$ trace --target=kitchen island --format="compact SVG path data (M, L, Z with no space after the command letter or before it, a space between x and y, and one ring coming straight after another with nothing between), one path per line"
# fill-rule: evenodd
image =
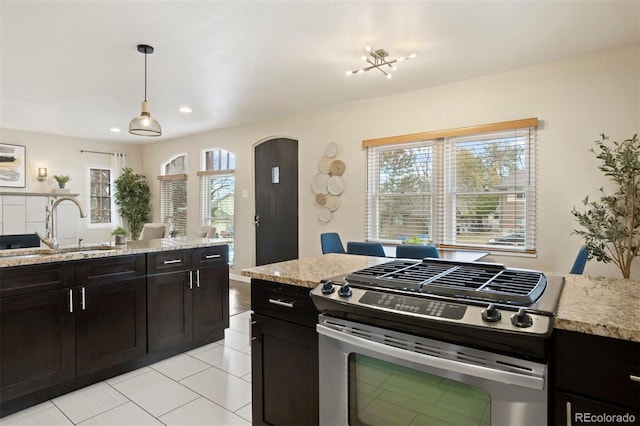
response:
M175 238L131 242L123 246L93 245L52 249L36 248L0 251L0 417L45 400L223 338L225 329L229 324L228 287L228 239Z
M640 283L633 281L595 278L587 276L567 275L555 320L552 343L550 420L552 424L564 424L573 414L573 424L579 424L587 409L610 413L630 413L638 418L638 391L640 385L632 379L639 375L640 361L640 323L639 319ZM305 353L312 357L317 347L317 337L307 330L313 330L313 317L317 314L308 295L309 290L317 286L321 280L370 266L388 262L392 259L340 254L330 254L245 269L241 274L252 278L252 307L258 319L254 325L252 346L254 399L254 424L279 424L291 420L274 417L275 413L288 410L287 395L316 383L308 380L300 383L270 381L264 374L266 369L279 364L274 359L286 357L286 352L265 353L262 345L265 335L261 330L262 322L267 322L270 330L278 329L279 333L270 332L271 343L295 341L306 350L299 352L299 360L289 357L282 370L294 368L298 362L302 369L317 368L317 359L304 360ZM306 310L296 317L291 311L295 306L302 306L306 301ZM317 407L308 405L313 420L317 423ZM604 365L616 369L614 379L602 381L612 371ZM306 389L298 394L317 396L317 391ZM607 385L596 391L592 389L596 380ZM574 408L567 415L567 403ZM272 392L279 398L264 397ZM287 327L296 322L299 328ZM576 412L576 406L583 411Z

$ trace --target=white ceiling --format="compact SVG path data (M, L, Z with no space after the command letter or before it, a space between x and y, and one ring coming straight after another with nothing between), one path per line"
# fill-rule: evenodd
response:
M414 90L551 61L640 40L640 1L543 1L539 0L483 1L177 1L60 1L0 0L1 29L0 120L1 127L118 142L144 143L284 116L304 110ZM159 139L128 135L128 122L139 113L144 93L144 56L135 49L141 43L153 45L156 52L148 57L148 97L151 114L162 124L163 134ZM346 77L345 71L366 65L360 58L366 45L387 50L391 59L417 53L417 58L400 64L390 81L377 71ZM188 116L177 109L188 104L194 111ZM121 134L109 132L112 127L122 128Z

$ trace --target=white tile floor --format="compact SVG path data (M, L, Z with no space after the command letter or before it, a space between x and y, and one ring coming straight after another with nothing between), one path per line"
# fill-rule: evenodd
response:
M125 426L150 425L251 425L251 373L249 331L250 327L250 311L230 317L230 328L225 331L225 339L195 349L137 370L95 384L0 419L0 425L41 425L45 426L64 425L121 425Z

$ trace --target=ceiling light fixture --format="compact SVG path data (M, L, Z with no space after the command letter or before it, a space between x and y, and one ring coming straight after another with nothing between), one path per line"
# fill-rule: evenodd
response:
M368 45L365 49L369 54L369 56L363 55L362 59L371 65L364 68L345 72L346 75L360 74L373 69L377 69L383 73L388 79L392 78L392 74L387 70L382 68L388 66L390 70L396 70L395 64L409 59L415 58L417 54L412 54L406 57L391 60L387 59L389 53L383 49L372 50Z
M140 116L133 118L129 125L129 133L141 136L161 136L162 132L161 127L157 120L150 116L147 99L147 55L152 54L154 50L152 46L142 44L137 46L138 52L143 53L145 58L144 99L142 103L141 112Z

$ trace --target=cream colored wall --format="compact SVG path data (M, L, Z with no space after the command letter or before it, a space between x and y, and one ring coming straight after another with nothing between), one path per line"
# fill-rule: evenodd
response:
M143 169L148 176L157 176L160 164L176 153L187 152L189 156L189 229L193 232L198 223L198 182L196 177L201 150L212 147L225 149L236 154L236 260L232 273L239 275L241 269L254 265L254 254L252 148L258 141L283 136L299 140L299 179L300 257L320 255L319 233L337 230L345 241L363 239L366 178L366 154L360 143L365 139L534 117L541 119L538 134L538 252L537 257L493 256L489 259L512 266L564 272L569 270L582 240L570 234L576 223L570 212L586 195L597 196L598 189L608 183L597 169L598 162L588 150L603 131L615 140L630 137L640 129L640 46L635 44L553 63L402 94L304 112L278 120L213 131L193 136L143 145ZM311 181L317 170L317 163L329 142L338 144L338 157L346 163L345 190L341 197L342 205L328 224L317 220ZM590 274L619 276L616 268L591 261L585 271ZM157 181L151 179L153 206L158 208ZM241 198L242 190L248 190L249 198ZM394 84L381 79L379 84ZM377 78L374 74L361 78ZM634 275L638 276L637 261Z
M132 167L137 171L141 171L141 145L111 143L38 133L2 128L0 132L0 140L4 143L26 146L26 188L0 188L0 192L14 192L18 195L25 192L50 192L58 187L53 175L69 175L71 179L66 186L72 193L76 193L81 204L88 213L88 166L104 166L109 167L111 156L105 155L79 152L83 150L126 153L126 165ZM67 222L72 221L76 223L76 236L83 238L83 243L92 243L107 242L111 240L110 228L97 229L88 227L88 219L81 219L74 208L65 210L62 205L71 203L67 202L60 205L57 220L60 224L61 217ZM38 167L48 167L48 179L44 182L38 182L36 178ZM69 244L77 239L73 238L60 244ZM71 214L59 214L63 211L69 211ZM32 232L30 228L24 232ZM5 233L11 232L5 229Z

